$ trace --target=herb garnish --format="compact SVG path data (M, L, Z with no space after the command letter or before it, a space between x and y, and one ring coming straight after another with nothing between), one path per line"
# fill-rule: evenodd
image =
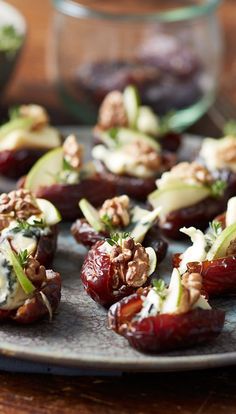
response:
M131 235L130 234L129 232L118 233L118 232L116 233L112 233L110 234L110 238L106 238L105 241L109 243L112 246L116 245L120 245L122 244L122 240L127 238Z
M211 186L211 194L212 196L217 198L222 196L227 185L227 183L225 181L221 180L216 180Z
M100 219L105 226L106 230L110 232L111 234L114 230L114 228L112 224L112 220L110 216L107 213L105 214L101 217L100 218Z
M18 261L22 268L24 268L27 264L28 259L30 254L28 253L27 249L24 250L19 252L16 256Z
M206 248L207 252L213 244L214 242L221 233L223 229L221 223L215 220L213 220L213 221L209 223L209 229L206 234L205 237L207 244L207 250Z
M26 221L22 220L17 220L17 226L12 229L13 234L14 233L18 233L21 232L28 235L28 234L35 233L35 230L41 228L39 229L44 229L46 225L45 221L42 219L38 220L33 220L33 223L30 223Z
M165 283L163 279L155 279L152 281L153 287L153 288L158 295L163 299L165 298L166 294L166 287Z

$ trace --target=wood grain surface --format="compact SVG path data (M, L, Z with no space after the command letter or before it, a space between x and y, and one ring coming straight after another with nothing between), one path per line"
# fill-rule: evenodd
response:
M115 377L62 377L49 375L15 374L0 372L0 414L25 414L29 413L62 414L82 413L87 414L127 414L131 413L140 414L170 414L174 413L189 414L236 414L236 371L233 367L227 369L182 373L139 375L126 375ZM65 111L58 99L47 63L48 43L52 18L52 9L49 0L36 1L28 0L12 0L8 2L18 7L23 13L28 21L29 31L27 40L20 63L4 98L0 111L0 118L4 118L8 106L13 104L36 101L48 107L54 123L73 123L73 119ZM235 30L236 4L235 0L225 0L219 12L224 29L226 46L224 65L221 81L221 91L225 94L236 104L236 90L235 86L236 70L236 49ZM209 118L205 117L192 129L197 132L206 133L213 127L209 122Z

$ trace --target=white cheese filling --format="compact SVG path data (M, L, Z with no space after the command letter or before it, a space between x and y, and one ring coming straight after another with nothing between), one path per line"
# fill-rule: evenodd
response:
M225 138L219 139L208 138L204 139L200 152L200 157L204 160L204 164L206 165L209 170L213 170L227 168L236 173L236 138L232 136L226 136ZM232 156L231 160L224 157L224 153L228 153L230 151L235 152L235 156Z
M28 296L23 290L15 274L11 265L6 259L0 251L0 309L5 310L11 310L16 309L24 303Z
M92 153L93 158L102 161L105 165L108 170L113 173L119 175L125 174L129 174L133 176L143 178L147 178L156 175L154 171L147 168L147 166L137 162L135 158L131 153L127 153L124 146L116 150L110 150L103 145L98 145L93 148Z

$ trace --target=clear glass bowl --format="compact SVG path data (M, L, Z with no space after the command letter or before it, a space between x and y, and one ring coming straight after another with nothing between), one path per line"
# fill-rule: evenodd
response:
M104 97L110 90L117 89L123 90L127 84L136 84L140 92L143 104L150 105L160 117L173 110L171 121L174 128L183 129L195 122L209 107L213 102L217 87L220 69L222 42L216 11L221 0L145 0L123 0L106 2L101 0L74 1L66 0L54 0L55 11L54 28L54 74L60 95L68 110L82 123L90 124L96 121L98 107Z

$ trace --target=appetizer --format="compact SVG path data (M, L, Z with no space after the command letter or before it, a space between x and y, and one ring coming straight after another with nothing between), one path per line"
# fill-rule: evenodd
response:
M154 353L193 346L214 339L221 331L223 327L225 315L224 311L212 309L205 297L201 295L201 276L197 273L191 274L182 279L177 269L174 268L168 289L165 285L164 281L159 280L154 283L154 287L141 288L135 293L130 296L123 298L120 302L116 303L110 308L108 316L109 323L109 327L119 334L123 336L128 340L130 345L143 352Z
M3 193L0 197L0 240L7 240L13 250L18 254L21 250L26 251L43 265L48 266L52 261L56 250L57 240L57 224L61 219L59 212L50 202L44 199L37 199L27 190L20 189L7 194Z
M89 248L97 242L106 238L111 234L115 232L129 232L131 237L137 242L142 243L144 247L152 247L156 252L158 264L162 261L166 254L167 248L167 244L160 235L160 231L157 222L160 209L158 208L150 212L137 206L133 207L130 199L127 195L123 195L106 200L98 211L86 199L82 199L79 204L81 210L85 218L77 220L72 226L72 233L77 242Z
M113 183L109 183L101 178L100 174L96 172L93 163L83 164L83 146L78 143L74 135L69 135L62 146L55 149L49 152L39 159L29 172L27 176L22 179L19 185L22 187L31 191L39 198L44 198L52 202L58 209L65 220L74 220L79 216L80 212L78 203L82 197L86 197L93 205L97 206L101 205L104 200L115 195L115 187Z
M228 198L233 195L233 190L227 185L226 181L217 179L209 170L198 162L195 161L191 163L187 162L182 162L173 167L169 172L163 173L161 177L156 183L158 188L148 196L148 201L153 208L161 207L159 225L165 235L171 238L178 239L181 237L180 228L194 225L197 223L199 228L204 230L212 219L226 208Z
M158 142L156 137L163 133L164 129L155 113L148 107L139 105L139 98L136 89L132 86L128 86L123 93L116 91L110 92L105 98L100 108L98 122L94 130L95 138L96 136L95 145L92 151L92 155L96 162L97 167L104 180L115 183L118 195L124 193L134 198L142 200L155 188L155 180L162 172L167 170L176 163L176 156L174 153L178 148L180 143L179 136L172 134L168 142L167 138L163 137Z
M11 112L11 117L9 121L0 127L0 174L12 178L17 178L28 172L37 159L41 157L46 152L51 149L61 145L60 133L54 128L49 125L49 118L45 109L38 105L23 105Z
M200 230L193 227L180 229L181 232L187 235L191 238L192 244L184 253L175 255L173 260L174 266L178 266L180 273L185 277L186 272L201 273L203 284L203 291L210 296L214 296L226 294L236 293L236 196L228 200L228 205L226 213L216 218L210 225L208 230L204 233Z
M145 248L140 243L136 243L127 233L115 233L110 238L99 241L90 249L84 261L81 272L81 279L84 287L87 293L93 300L106 307L107 307L124 297L136 291L140 287L146 284L150 275L155 271L157 262L155 251L150 247Z
M52 270L46 270L45 267L25 250L16 251L8 241L5 239L0 242L0 321L12 320L20 324L27 324L32 323L48 315L51 319L60 302L61 294L61 279L60 275Z

